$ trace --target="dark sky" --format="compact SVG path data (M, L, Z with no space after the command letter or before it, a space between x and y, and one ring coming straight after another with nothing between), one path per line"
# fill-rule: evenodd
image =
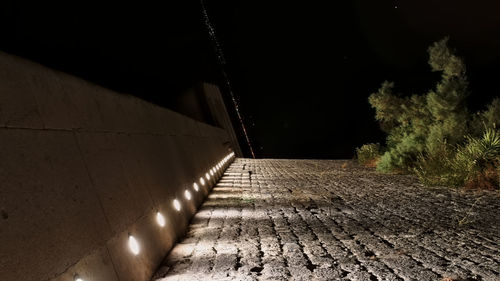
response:
M471 106L476 109L500 93L500 35L500 1L429 1L278 1L205 0L226 58L226 69L241 107L255 149L261 157L332 158L351 158L355 147L367 142L383 141L383 136L373 118L374 113L366 99L385 80L395 81L397 90L407 94L424 93L433 87L439 77L428 68L426 48L433 42L449 35L452 47L465 59L471 84ZM168 106L171 99L199 80L220 81L220 70L203 22L198 1L163 1L171 4L153 5L140 2L99 5L82 4L50 5L42 1L34 6L18 1L13 4L7 4L0 10L1 50L20 55L64 71L72 73L110 88L135 95Z

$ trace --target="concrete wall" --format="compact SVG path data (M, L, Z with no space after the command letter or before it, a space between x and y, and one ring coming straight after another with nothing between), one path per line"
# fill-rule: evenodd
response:
M116 93L79 79L0 52L0 281L26 280L73 280L76 273L86 281L149 280L153 272L177 239L183 235L189 220L211 188L206 185L197 193L191 185L230 152L228 134L222 129L207 125L133 97ZM136 256L130 252L127 245L130 233L140 242L141 252ZM154 221L158 210L166 217L166 225L162 228ZM182 203L182 210L178 213L171 205L175 197ZM194 198L188 201L183 195L186 188L192 192Z
M228 134L230 142L230 145L233 149L238 157L243 157L243 155L236 136L235 131L230 118L219 88L215 85L207 83L203 83L203 92L213 119L215 125L219 127L224 129Z

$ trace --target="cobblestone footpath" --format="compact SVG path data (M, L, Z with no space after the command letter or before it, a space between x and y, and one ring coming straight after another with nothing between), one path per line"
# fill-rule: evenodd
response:
M476 192L424 187L412 176L378 174L374 170L361 167L351 161L331 160L261 160L237 159L228 169L193 219L186 237L175 246L163 263L153 280L388 280L500 280L500 192Z

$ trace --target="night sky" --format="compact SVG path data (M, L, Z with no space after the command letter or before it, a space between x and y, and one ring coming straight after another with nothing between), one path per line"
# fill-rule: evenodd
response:
M450 35L450 44L465 58L472 94L469 101L472 108L477 109L500 93L500 35L500 1L429 1L322 1L336 4L290 1L252 1L206 0L206 6L215 28L227 62L226 69L250 133L250 137L259 157L315 158L351 158L355 147L367 142L382 142L384 137L374 120L374 112L366 101L369 94L377 90L384 80L395 81L397 91L407 94L424 93L433 88L440 76L429 71L426 51L429 44ZM1 50L34 60L50 67L74 74L109 88L132 94L170 108L173 99L198 81L222 82L221 70L202 18L200 3L196 1L169 1L156 6L140 2L99 5L67 3L63 5L51 5L42 1L35 5L17 1L12 4L4 4L0 10Z

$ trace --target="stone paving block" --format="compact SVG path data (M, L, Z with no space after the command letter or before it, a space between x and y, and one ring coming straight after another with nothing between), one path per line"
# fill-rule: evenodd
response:
M498 242L500 217L498 213L500 202L497 194L477 195L470 193L458 194L455 190L422 188L413 177L380 174L349 161L253 159L237 159L226 171L196 215L185 240L191 250L187 253L167 257L164 263L170 269L162 280L196 280L203 276L203 280L420 280L496 280L500 273L500 248ZM478 214L469 226L459 226L456 219L464 216L472 205ZM182 245L177 247L171 253L183 253ZM478 204L477 196L486 201Z

